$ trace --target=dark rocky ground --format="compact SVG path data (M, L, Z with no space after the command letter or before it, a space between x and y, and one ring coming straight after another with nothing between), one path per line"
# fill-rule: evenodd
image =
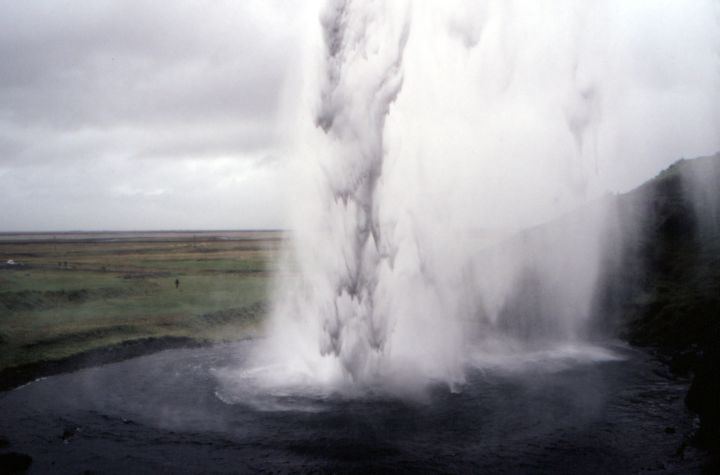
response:
M15 388L39 378L75 371L86 368L117 362L160 351L174 348L197 347L210 343L197 340L186 337L153 337L127 341L114 345L82 352L63 359L37 362L8 368L0 370L0 392Z
M678 378L690 378L691 382L685 401L687 407L699 417L700 427L691 437L692 443L709 451L715 460L707 470L720 473L720 308L720 153L713 156L678 161L656 177L630 192L607 197L548 223L524 231L502 244L501 250L527 257L522 276L517 282L518 289L505 303L501 311L503 330L518 339L551 338L564 330L558 326L558 314L568 311L566 295L575 291L575 282L565 277L587 271L582 267L584 254L570 254L563 260L568 242L591 254L597 238L596 219L605 219L602 240L602 266L592 305L593 313L587 337L602 339L617 337L659 357ZM546 252L552 257L543 261Z
M614 316L614 328L631 344L652 349L665 359L675 374L692 376L692 382L685 400L687 407L699 416L700 425L693 442L713 453L714 463L708 470L720 470L720 153L713 156L677 162L654 179L633 191L618 197L619 230L624 240L617 266L608 266L604 288L599 297L599 311Z

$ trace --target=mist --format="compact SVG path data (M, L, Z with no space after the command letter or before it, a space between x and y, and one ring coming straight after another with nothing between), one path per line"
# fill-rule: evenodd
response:
M465 2L370 2L332 1L318 9L306 35L302 93L287 104L285 120L296 125L290 186L291 247L284 261L286 273L277 280L268 339L257 353L258 364L274 368L269 384L351 385L409 388L440 381L455 389L462 386L468 365L496 364L498 358L555 348L597 354L591 344L598 336L597 287L601 273L616 265L628 228L615 208L615 194L631 189L683 156L709 154L720 148L720 6L715 2Z

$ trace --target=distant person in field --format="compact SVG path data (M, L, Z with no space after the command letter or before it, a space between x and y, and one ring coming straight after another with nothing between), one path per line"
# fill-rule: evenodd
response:
M179 283L180 285L179 279L176 279L175 281L175 285L176 289L179 288Z

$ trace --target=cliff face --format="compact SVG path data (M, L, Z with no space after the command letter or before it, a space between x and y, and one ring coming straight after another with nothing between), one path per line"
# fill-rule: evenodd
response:
M608 268L599 295L597 309L600 314L610 315L621 337L635 345L654 347L670 359L671 368L677 372L694 374L693 382L686 399L687 406L701 417L701 427L696 441L714 451L720 451L720 153L713 156L677 162L654 179L633 191L618 197L617 208L623 245L618 264Z

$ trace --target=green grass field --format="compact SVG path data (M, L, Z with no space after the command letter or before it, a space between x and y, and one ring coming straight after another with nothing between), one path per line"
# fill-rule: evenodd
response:
M266 311L269 287L274 262L282 244L282 235L269 232L258 236L256 232L248 238L236 235L223 239L193 235L147 235L143 238L112 240L88 239L78 236L19 241L0 241L0 263L12 259L18 264L0 266L0 369L70 356L81 352L139 338L173 336L189 337L201 341L233 340L255 334Z

